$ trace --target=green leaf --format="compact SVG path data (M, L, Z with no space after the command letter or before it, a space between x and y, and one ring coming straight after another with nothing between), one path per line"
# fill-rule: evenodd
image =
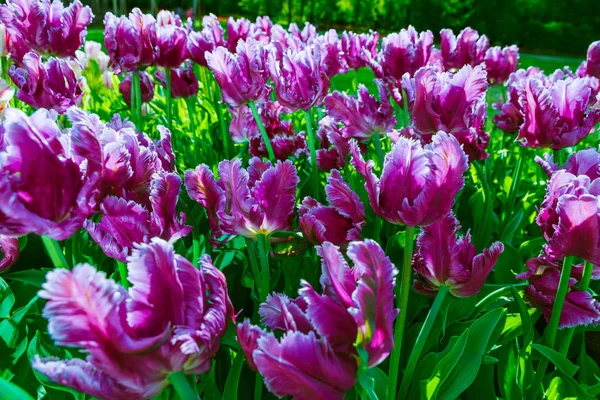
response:
M8 285L5 280L0 277L0 318L10 318L10 312L15 302L15 297L12 291Z
M509 222L504 229L501 236L501 242L511 243L514 235L522 221L524 212L522 208Z
M548 347L538 344L532 344L532 348L536 350L540 353L556 366L560 371L570 378L572 378L575 374L579 368L569 360L562 354Z
M234 400L238 399L238 390L240 375L245 358L243 351L240 349L236 355L226 381L222 398L224 400Z
M504 345L503 345L499 351L500 362L497 369L498 375L498 380L503 400L519 400L523 399L523 395L522 388L518 385L519 359L517 345L517 341L512 341Z
M4 278L11 281L16 281L24 283L41 289L43 283L45 283L48 270L24 270L4 275Z
M385 399L387 391L388 385L388 378L386 374L379 368L375 367L376 368L369 368L367 374L373 379L374 383L374 391L379 399Z
M557 371L552 378L545 394L548 400L566 400L570 399L583 400L593 400L595 397L589 394L577 381Z
M436 398L438 392L452 371L456 366L466 347L469 333L467 329L454 343L450 350L447 354L435 367L432 374L428 379L421 381L421 391L423 396L428 399Z
M10 382L0 378L0 400L34 400L29 394L19 387Z

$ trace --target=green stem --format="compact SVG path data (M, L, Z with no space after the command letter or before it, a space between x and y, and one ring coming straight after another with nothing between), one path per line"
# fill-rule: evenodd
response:
M476 171L482 186L484 197L484 210L483 221L481 221L481 228L476 231L475 240L476 249L481 250L485 244L483 241L488 229L490 229L490 217L492 210L493 206L493 202L490 188L488 180L487 175L477 160L472 163Z
M520 146L518 152L517 157L517 161L514 170L513 169L512 181L508 198L507 207L505 213L504 222L503 226L506 226L513 213L513 209L516 198L516 193L518 185L520 180L522 163L524 156L522 152L523 147L519 145Z
M261 274L263 289L264 298L263 301L265 300L270 291L270 276L269 255L269 251L268 246L267 239L265 234L258 234L257 237L258 251L261 268Z
M586 260L584 265L584 269L581 280L579 283L578 288L582 291L587 291L589 287L593 272L594 265ZM575 328L571 328L566 331L565 338L561 341L560 351L563 355L567 356L570 344L572 339L575 332Z
M120 261L116 261L117 263L118 268L121 280L121 285L127 289L131 286L127 278L128 276L128 272L127 265L124 263Z
M248 104L252 112L253 116L261 134L264 143L268 154L269 159L273 165L275 162L275 157L273 149L261 118L254 102L249 102Z
M170 374L168 378L172 384L176 392L181 400L190 400L197 399L199 400L199 396L195 393L192 387L188 381L183 371L178 371Z
M373 135L373 140L377 155L378 161L378 165L381 171L383 169L384 161L384 155L382 147L381 139L380 134L381 133L377 132Z
M142 131L143 129L142 102L141 87L140 72L136 70L133 73L133 84L135 88L136 109L137 119L137 126L138 130Z
M262 400L263 379L259 372L258 371L256 372L255 381L254 396L254 400Z
M69 269L69 266L58 242L50 237L45 236L41 236L42 241L49 256L55 268L60 268Z
M308 142L310 152L311 162L311 170L312 190L312 194L315 199L319 201L319 183L317 162L316 153L316 140L314 132L312 128L312 122L311 115L308 111L304 111L307 130Z
M553 307L550 321L546 329L546 346L552 349L554 349L558 328L568 288L574 258L569 256L564 259L558 288ZM532 386L533 396L532 398L536 398L539 390L549 362L547 358L542 357L538 366Z
M406 91L403 88L402 91L403 110L404 126L407 127L410 125L410 114L408 104L408 100Z
M172 128L172 92L171 71L170 67L165 69L166 85L167 87L165 96L166 100L168 127L171 132L171 135L173 135Z
M406 399L408 394L408 393L416 366L434 323L440 309L449 290L448 286L442 285L440 287L433 304L420 331L415 344L409 358L402 380L399 393L399 399Z
M229 134L225 122L225 118L222 111L222 104L217 101L215 103L215 107L217 111L219 122L220 123L221 137L225 159L230 159L229 148Z
M77 265L80 259L80 233L78 230L71 238L71 252L72 264L73 266Z
M475 316L482 312L488 306L504 295L507 295L511 293L511 287L509 286L505 286L494 291L490 293L485 297L477 303L471 315ZM512 286L516 288L525 286L528 284L516 284Z
M413 247L415 227L407 226L405 232L405 239L403 265L400 285L396 285L396 299L399 310L399 314L396 320L394 334L394 347L391 355L390 368L388 376L389 382L387 396L387 400L394 400L396 397L396 392L402 344L406 320L411 280Z
M263 291L263 286L261 283L261 279L257 261L256 258L256 247L254 242L250 238L246 238L246 242L248 254L249 259L252 272L255 282L259 299L261 302L265 300L267 295Z
M135 77L136 73L134 70L133 72L131 72L132 76L131 87L130 91L131 91L130 95L131 117L131 121L137 126L138 126L137 115L137 109L136 90Z

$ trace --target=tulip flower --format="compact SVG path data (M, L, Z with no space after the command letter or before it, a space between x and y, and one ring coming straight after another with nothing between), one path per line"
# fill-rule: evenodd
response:
M548 242L545 250L547 255L553 258L560 259L569 256L575 256L596 264L600 264L600 211L598 187L600 180L597 176L597 169L591 169L592 177L584 174L576 175L564 170L560 170L554 173L548 183L546 195L542 204L536 220L542 231L543 236Z
M237 47L236 53L232 53L224 47L219 47L211 53L205 53L208 66L212 71L222 91L223 101L233 108L237 108L250 102L265 100L271 90L266 83L268 77L266 51L262 44L249 37L246 41L240 40Z
M335 168L342 169L346 164L346 158L350 153L350 144L343 136L341 130L338 125L334 120L327 116L319 122L319 128L317 132L317 137L320 143L320 147L316 152L317 165L319 169L328 172Z
M156 22L159 27L173 26L182 27L181 18L174 12L166 10L160 10L156 18Z
M79 0L73 1L68 7L64 7L60 0L39 0L35 1L27 0L7 0L6 4L0 5L0 16L12 41L11 57L19 66L23 58L30 51L40 53L51 54L60 58L75 56L75 52L81 47L87 33L87 27L93 18L92 9L88 6L83 6Z
M455 73L445 72L437 72L434 67L425 67L419 70L412 79L405 75L401 87L407 92L411 122L410 126L402 130L401 135L418 138L424 143L429 143L437 131L444 131L456 137L471 161L486 158L485 148L490 136L484 131L487 114L486 92L488 87L486 71L482 66L473 67L466 65Z
M311 40L317 38L318 34L316 27L308 22L304 22L306 23L301 31L296 23L290 23L288 31L290 32L291 36L299 40L301 43L308 44Z
M144 68L154 64L155 60L155 48L157 44L156 27L156 22L153 16L148 14L143 14L138 8L134 8L128 17L122 16L118 18L111 13L107 12L104 19L105 30L104 35L105 46L107 50L111 60L114 72L118 74Z
M444 67L448 70L454 68L459 69L468 64L474 67L483 62L487 51L490 45L488 38L484 35L479 36L478 32L468 27L461 31L457 38L451 29L444 29L440 31L441 39L441 51Z
M464 182L462 175L468 168L467 159L459 143L454 137L443 132L440 132L433 137L432 143L422 147L417 141L401 137L394 145L390 153L386 155L380 180L373 173L374 161L365 162L360 153L356 142L351 143L352 164L366 181L365 185L371 205L376 214L394 224L404 224L411 227L428 225L445 216L452 208L456 194L462 189Z
M396 270L377 243L368 239L363 242L351 242L348 246L348 256L355 264L351 270L336 245L326 242L316 249L322 260L322 275L320 281L324 294L317 293L311 285L305 282L299 292L300 296L293 300L282 294L272 294L260 307L259 312L266 326L273 331L283 331L283 336L278 336L250 324L248 320L237 326L238 339L250 365L262 375L269 391L279 397L290 396L295 399L343 399L346 392L355 386L359 360L355 345L365 350L368 355L367 367L373 367L385 360L393 346L392 325L398 311L393 305Z
M140 85L142 101L144 103L148 103L152 100L154 96L155 84L151 77L148 73L144 71L139 71L140 81ZM128 73L119 85L119 90L126 104L130 107L131 105L131 99L132 73Z
M283 107L276 102L268 101L257 105L258 114L265 129L274 153L275 159L285 161L291 156L299 157L301 154L306 152L306 141L303 134L296 134L291 120L282 120L280 115L284 112ZM249 151L252 156L261 157L267 157L268 153L263 139L258 126L248 105L235 109L231 110L232 118L229 129L232 136L233 141L237 143L249 142Z
M529 285L525 291L526 298L531 305L541 310L547 322L550 321L559 285L561 270L559 263L545 256L540 256L527 261L525 272L515 276L519 279L529 279ZM595 325L600 323L600 305L587 290L580 290L575 285L582 276L576 277L575 268L573 268L558 326L560 328L567 328L585 325ZM598 275L596 270L596 280Z
M203 18L203 29L199 32L191 32L188 34L187 45L188 56L196 63L206 67L207 65L205 54L207 52L211 53L218 47L225 46L223 29L220 24L217 18L213 13Z
M99 177L99 170L93 165L82 168L81 163L75 158L70 149L68 136L62 133L56 123L55 118L48 110L40 109L29 117L19 110L13 108L5 110L2 136L5 148L0 154L0 234L12 236L21 236L30 233L45 235L57 240L63 240L74 234L82 225L85 219L93 212Z
M433 46L433 35L430 30L419 33L415 30L413 26L409 25L408 29L403 29L398 33L392 33L383 38L382 43L381 50L377 56L377 59L372 61L371 65L377 77L394 82L402 79L406 72L412 77L418 69L428 64Z
M256 40L266 45L270 43L271 39L271 30L273 27L273 23L268 16L258 16L255 23L251 24L250 32L250 36Z
M376 80L380 101L373 96L369 94L368 89L363 85L359 83L357 97L348 96L345 92L335 91L327 96L324 101L329 116L337 123L343 124L342 133L345 139L349 139L354 138L364 143L370 140L373 135L379 135L392 130L397 123L394 112L389 100L389 93L381 80Z
M171 94L172 98L187 98L196 96L199 89L199 84L198 79L193 70L192 65L186 63L186 65L171 71ZM155 73L155 77L166 91L167 86L166 75L164 71L159 70Z
M45 63L37 53L27 53L23 58L23 67L10 66L9 75L17 87L17 98L35 108L42 108L51 109L61 114L65 113L68 108L79 104L83 96L82 82L81 78L76 77L75 73L67 61L51 57Z
M112 196L106 197L100 205L101 218L98 224L88 220L83 225L92 238L100 246L107 256L125 262L136 244L148 243L151 238L158 237L173 242L191 233L192 227L185 225L186 215L182 213L177 217L176 207L182 181L178 175L173 173L155 174L150 185L150 210L135 202Z
M322 61L322 68L330 79L339 74L346 73L349 69L342 51L341 45L341 41L339 40L337 32L333 29L331 29L324 34L317 37L316 40L321 46Z
M307 111L320 102L329 91L330 81L323 69L320 46L316 45L311 45L302 50L295 52L288 50L285 52L280 60L276 58L274 52L270 52L268 64L271 76L276 86L276 96L279 103L286 107L292 112L300 110Z
M554 149L560 149L576 145L593 130L594 125L600 120L600 111L587 110L593 99L592 93L588 78L568 78L552 82L532 76L522 81L518 87L519 103L522 107L523 119L517 139L525 146L534 148L547 147Z
M595 41L588 46L587 56L586 60L582 64L578 70L578 76L588 76L595 77L600 79L600 41Z
M233 311L228 295L225 277L212 263L208 254L201 258L201 268L197 269L182 256L175 254L172 244L155 237L150 244L139 245L128 260L128 278L133 287L128 291L88 264L78 264L73 270L57 269L49 272L39 296L47 300L42 315L49 320L48 331L58 345L85 349L87 359L64 360L35 356L32 361L33 368L60 384L101 399L148 399L158 395L168 385L170 374L200 374L209 370Z
M225 234L254 238L259 234L267 235L277 230L290 230L293 217L296 189L299 180L294 165L289 161L279 162L274 166L255 157L250 160L248 171L241 168L241 159L226 160L219 163L219 179L215 180L213 173L207 165L203 164L184 173L184 180L189 196L206 208L212 233L212 245L220 244L218 238Z
M486 67L489 82L493 85L497 84L501 84L505 82L509 79L510 74L516 72L519 58L518 47L514 45L502 49L498 46L489 48L486 52L484 60Z
M341 45L347 64L350 69L358 69L368 65L368 60L376 58L379 40L379 33L371 31L367 34L359 34L344 31L342 34Z
M20 253L19 243L18 238L0 235L0 254L2 257L0 260L0 272L9 268L16 263Z
M236 21L233 17L229 17L227 24L227 37L226 46L228 50L232 53L236 53L238 49L239 40L246 41L249 37L251 26L251 22L245 18L241 18Z
M468 297L476 295L481 290L486 279L496 263L499 255L503 250L503 245L499 242L494 243L480 254L476 254L475 246L471 242L469 231L464 237L456 236L461 227L452 212L430 225L423 227L421 232L417 239L414 266L417 279L414 285L415 289L426 294L435 294L441 285L447 286L450 293L457 297Z
M0 57L8 56L11 52L12 45L11 43L10 34L6 27L5 23L0 22ZM2 14L2 10L0 7L0 17Z
M10 100L14 97L15 89L4 80L0 78L0 119L3 115L4 111L9 105Z
M338 246L342 246L352 241L360 240L360 232L366 221L363 204L358 196L343 179L338 170L333 169L328 179L328 183L325 187L325 192L330 206L321 205L318 201L310 197L305 197L298 210L299 218L299 224L305 238L313 244L321 244L325 242L330 242Z
M164 25L158 24L155 30L156 34L155 61L156 65L165 68L178 68L187 56L187 33L184 28L175 24L170 24Z

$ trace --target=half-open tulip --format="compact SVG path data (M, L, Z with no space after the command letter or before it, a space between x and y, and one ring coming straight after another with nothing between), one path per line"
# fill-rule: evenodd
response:
M171 94L172 98L187 98L195 96L198 92L199 88L199 84L198 79L193 70L192 65L188 63L187 65L171 70ZM166 90L167 86L166 75L164 71L160 70L155 73L155 77Z
M223 29L220 24L217 18L213 13L203 18L203 29L198 32L189 32L187 39L187 45L188 57L198 64L206 67L207 65L205 54L207 52L212 53L218 46L225 46Z
M369 33L357 34L353 32L344 31L342 34L341 45L344 56L347 64L350 69L358 69L367 66L370 59L374 59L377 55L379 40L379 33L371 31Z
M456 37L451 29L444 29L440 31L441 39L441 53L443 60L444 66L447 70L454 68L459 69L466 65L476 66L483 62L487 51L490 45L488 38L484 35L480 36L477 31L467 27L460 32Z
M518 48L515 44L511 46L502 48L498 46L489 48L486 52L484 60L486 67L489 82L493 85L496 84L501 84L505 82L509 79L510 74L516 71L519 57Z
M13 265L17 260L19 256L20 252L19 243L18 238L14 237L10 237L5 235L0 235L0 252L1 256L0 261L0 272L7 269Z

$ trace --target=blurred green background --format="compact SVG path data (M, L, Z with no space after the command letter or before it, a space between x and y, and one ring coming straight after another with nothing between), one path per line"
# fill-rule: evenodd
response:
M260 15L269 15L273 21L286 25L290 22L310 21L321 29L335 28L339 30L350 29L357 31L372 29L385 33L399 30L411 24L419 30L431 29L439 41L439 31L443 28L451 28L456 31L469 26L488 36L493 45L517 44L523 52L534 53L584 56L590 42L600 39L600 0L282 0L135 0L83 0L92 7L97 17L94 22L95 26L101 26L104 12L116 9L123 13L136 6L147 12L163 9L177 10L183 16L186 10L196 8L198 17L211 12L220 17L243 16L253 20Z

